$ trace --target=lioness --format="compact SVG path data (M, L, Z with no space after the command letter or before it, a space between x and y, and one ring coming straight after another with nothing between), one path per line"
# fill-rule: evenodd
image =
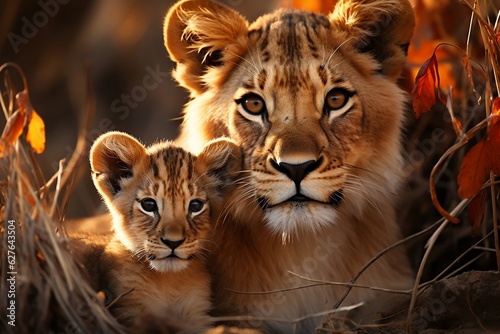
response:
M164 28L165 44L171 58L176 64L174 75L180 84L189 90L192 100L186 105L184 121L178 143L197 153L208 140L224 136L232 138L243 149L245 174L225 209L224 219L216 226L213 270L215 295L220 314L254 315L256 324L275 331L288 332L293 319L329 310L336 304L345 287L326 285L275 292L309 284L294 274L325 281L347 282L376 254L401 238L394 207L402 173L401 134L406 96L396 83L404 63L414 24L414 15L408 0L339 0L329 16L296 10L278 10L249 24L240 14L216 2L207 0L187 0L176 3L167 14ZM413 275L403 249L397 249L379 259L357 280L358 284L396 289L410 287ZM357 303L374 297L374 291L355 287L343 304ZM317 318L301 321L301 331L311 332L318 322Z

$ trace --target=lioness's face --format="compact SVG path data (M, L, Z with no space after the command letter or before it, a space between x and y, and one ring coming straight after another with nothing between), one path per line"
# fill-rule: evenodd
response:
M268 226L276 232L287 234L305 229L319 231L326 225L334 224L345 214L361 216L369 205L380 211L377 203L380 198L390 196L396 186L401 166L399 145L404 95L395 83L405 59L405 47L413 25L411 8L400 8L391 13L391 6L375 1L373 7L365 4L366 10L357 8L358 16L350 18L349 5L338 9L330 17L299 11L279 11L260 18L249 26L233 12L212 2L181 2L182 11L172 10L167 18L166 32L167 46L173 59L178 61L177 79L192 91L194 99L186 110L187 116L184 133L194 132L189 127L197 122L202 137L209 139L215 136L230 135L243 149L248 177L242 180L243 194L248 195L265 214ZM211 12L225 15L224 27L215 22ZM182 31L181 43L175 41L177 31ZM193 80L196 71L203 75ZM376 22L382 16L385 22Z
M359 196L369 201L371 194L361 178L362 171L380 172L375 166L387 154L398 160L397 144L399 139L399 126L402 116L400 108L401 98L396 88L386 80L376 76L377 64L364 55L359 55L331 30L329 21L322 15L297 13L283 15L249 29L249 51L227 82L234 88L229 127L230 134L244 148L246 168L252 172L249 183L255 194L255 199L266 213L269 226L278 231L291 233L297 226L315 228L335 222L344 201L359 201ZM383 93L376 87L385 86Z

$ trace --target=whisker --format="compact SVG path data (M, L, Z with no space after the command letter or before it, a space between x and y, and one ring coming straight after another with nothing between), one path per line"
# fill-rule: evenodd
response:
M247 59L237 54L231 52L227 52L227 53L236 57L242 60L251 66L252 66L255 71L256 72L249 71L251 70L243 66L238 63L231 61L230 62L240 68L245 69L251 74L254 76L257 76L259 71L259 68L253 63Z
M323 66L325 66L326 67L331 60L332 58L335 54L342 46L354 38L352 37L350 38L349 38L344 41L331 53L326 62Z

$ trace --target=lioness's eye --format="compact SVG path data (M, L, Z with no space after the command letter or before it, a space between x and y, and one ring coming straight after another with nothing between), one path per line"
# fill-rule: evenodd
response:
M155 200L151 198L145 198L140 201L141 207L144 211L149 212L154 212L158 210L157 204Z
M241 104L242 108L248 113L252 115L260 115L266 111L266 106L264 101L263 98L253 93L251 93L244 96L240 99L236 101L239 104Z
M195 200L191 200L188 207L188 211L191 213L197 213L201 211L202 210L204 206L204 202L198 199L193 199Z
M350 95L346 90L338 88L337 88L330 90L327 95L325 101L325 109L330 110L337 110L345 106L350 97L349 95Z

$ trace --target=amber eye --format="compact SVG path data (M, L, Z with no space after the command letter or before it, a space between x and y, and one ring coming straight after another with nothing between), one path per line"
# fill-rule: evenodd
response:
M155 200L151 198L145 198L140 201L141 207L144 211L149 212L154 212L158 210L157 204Z
M248 113L252 115L260 115L266 111L266 106L264 101L262 97L261 97L256 94L251 93L244 96L236 102L240 104L241 104L242 108Z
M199 213L204 207L204 202L198 199L193 199L195 200L191 200L188 207L188 211L191 213Z
M325 111L339 110L340 109L346 105L349 100L349 99L352 94L347 91L344 89L339 88L335 88L331 90L330 90L327 95L325 99Z

